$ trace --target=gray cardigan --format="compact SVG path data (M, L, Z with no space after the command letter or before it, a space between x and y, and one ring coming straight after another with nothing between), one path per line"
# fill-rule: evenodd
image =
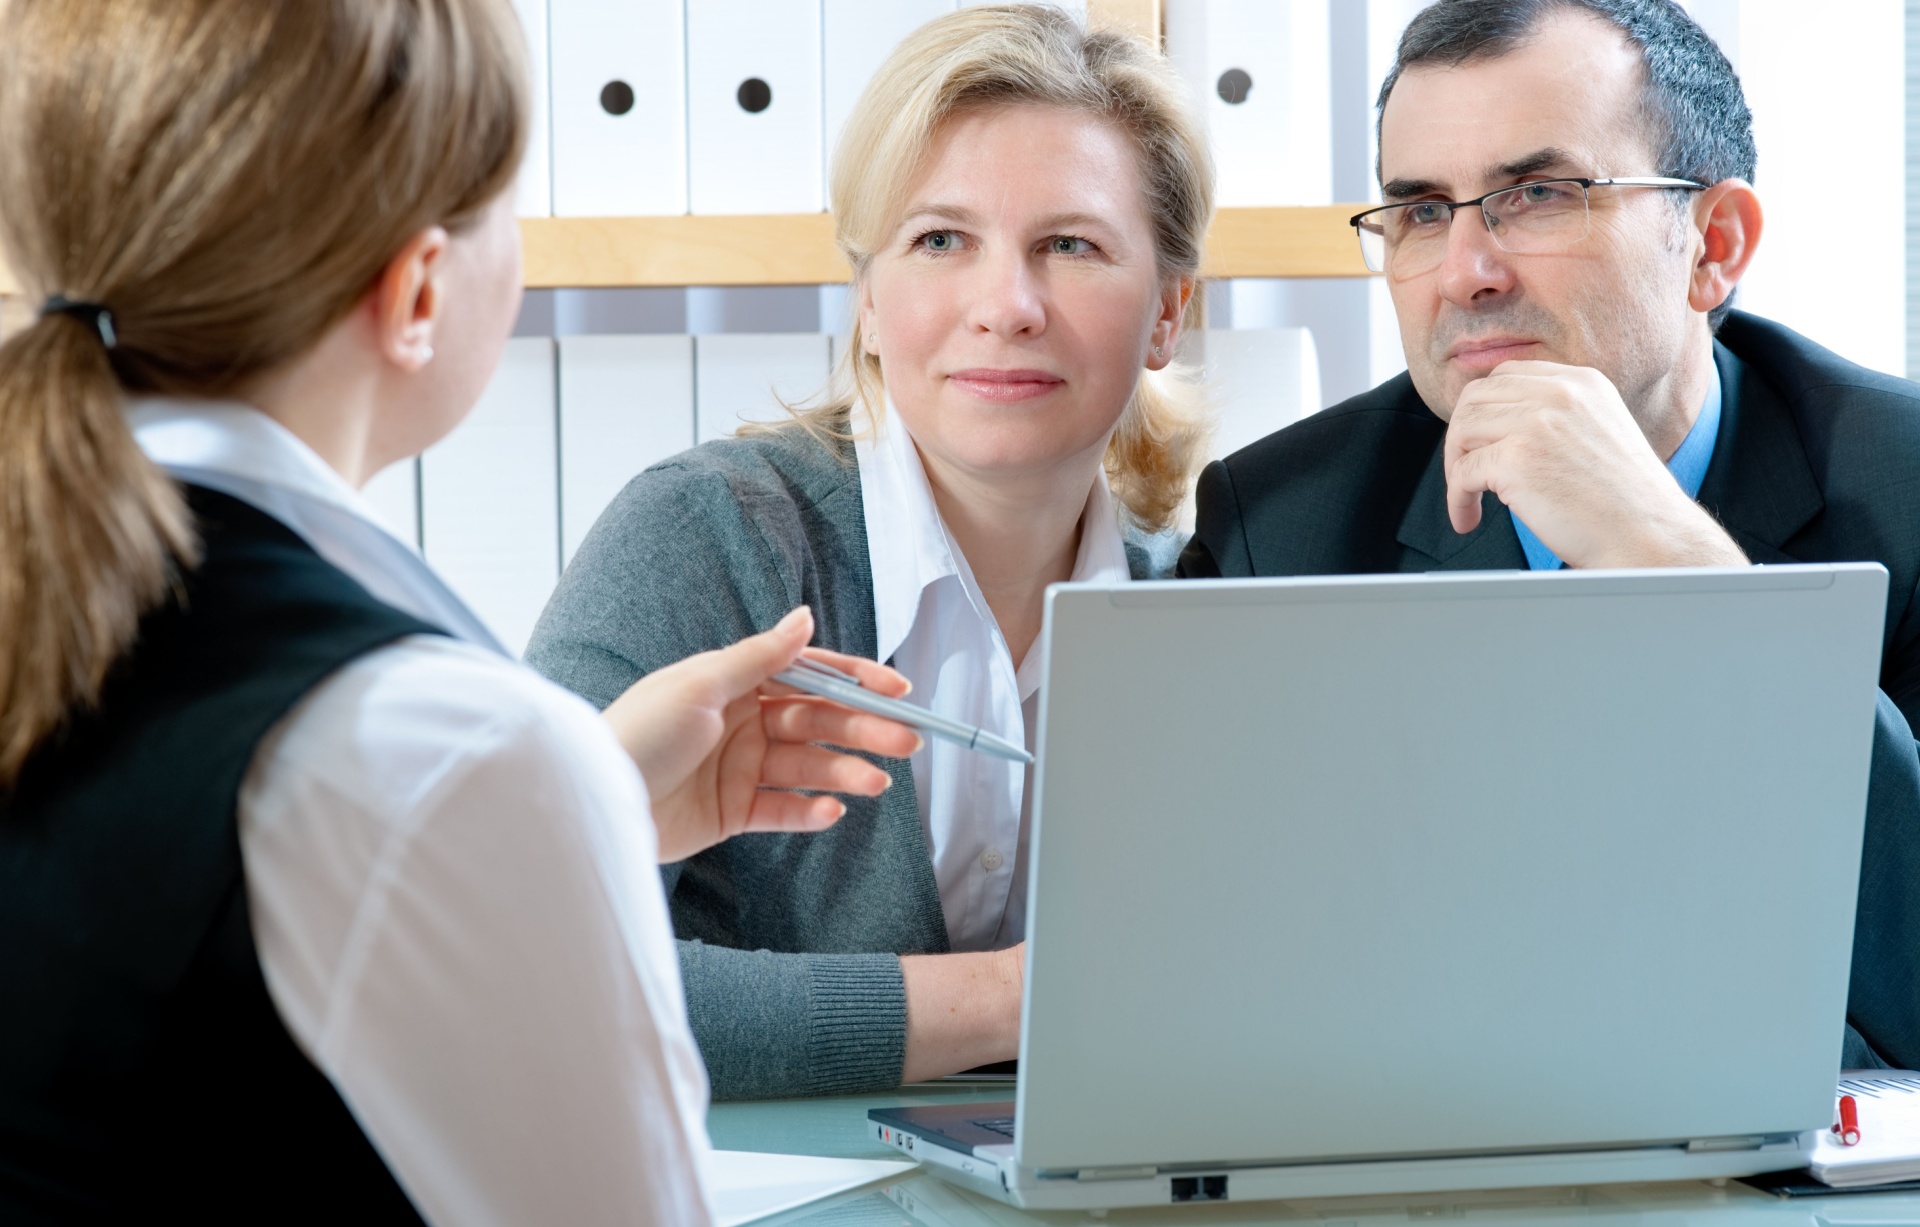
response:
M947 952L950 945L907 761L882 760L896 783L878 799L851 799L841 822L821 834L741 836L663 870L693 1027L717 1099L817 1095L897 1086L905 1057L906 1007L898 954ZM633 480L603 513L572 560L533 635L525 658L535 668L603 708L648 671L769 628L798 603L813 607L819 646L872 658L877 637L860 480L850 444L830 446L794 427L773 433L709 442L651 468ZM1127 553L1136 578L1167 574L1179 542L1130 532Z

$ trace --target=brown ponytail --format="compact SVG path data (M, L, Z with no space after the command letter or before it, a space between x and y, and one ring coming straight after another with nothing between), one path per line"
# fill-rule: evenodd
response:
M427 225L463 229L510 185L525 141L527 89L518 28L507 0L0 0L0 244L35 302L54 293L112 310L112 349L86 318L54 313L7 337L0 350L0 787L12 785L33 749L97 696L108 673L135 641L141 616L166 599L181 568L195 564L195 535L177 487L142 455L122 417L126 393L231 398L310 349L356 306L393 254Z

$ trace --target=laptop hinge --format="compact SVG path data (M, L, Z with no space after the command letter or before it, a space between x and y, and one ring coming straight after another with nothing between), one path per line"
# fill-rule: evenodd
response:
M1158 1169L1155 1165L1132 1165L1128 1166L1098 1167L1081 1169L1074 1175L1078 1181L1087 1182L1138 1179L1149 1179L1157 1175Z
M1761 1149L1769 1139L1763 1135L1752 1135L1689 1140L1686 1147L1687 1153L1694 1153Z

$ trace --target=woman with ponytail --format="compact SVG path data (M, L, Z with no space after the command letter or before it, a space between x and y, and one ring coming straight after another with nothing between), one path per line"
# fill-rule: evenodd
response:
M375 525L356 488L447 434L474 404L505 344L520 296L518 233L508 198L528 124L521 38L506 0L8 0L0 5L0 245L44 310L0 347L0 1174L0 1220L17 1224L192 1215L195 1221L703 1223L706 1081L689 1032L658 870L739 831L818 831L842 812L827 792L875 795L889 782L873 764L817 743L898 756L917 744L911 731L768 685L812 637L810 614L796 609L756 637L653 673L600 714L509 659L416 555ZM887 694L906 682L870 662L828 657Z
M1196 388L1171 365L1212 213L1212 169L1204 138L1166 61L1142 42L1087 29L1053 5L967 7L931 21L897 47L854 108L835 154L831 188L838 243L852 270L856 314L831 393L787 423L704 444L635 478L579 548L529 646L528 662L598 704L674 658L768 627L790 601L811 603L828 647L892 662L914 683L916 701L1017 744L1033 742L1044 590L1054 581L1147 578L1167 570L1180 544L1170 530L1204 445ZM1022 987L1031 770L932 740L892 771L898 785L879 801L857 801L834 831L732 843L668 869L670 897L694 1031L719 1098L817 1094L885 1088L1016 1056Z

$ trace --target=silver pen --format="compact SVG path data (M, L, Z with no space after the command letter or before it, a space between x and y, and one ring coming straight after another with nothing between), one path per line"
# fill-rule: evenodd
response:
M921 707L876 694L864 688L854 676L803 656L795 665L775 675L774 680L811 694L833 700L854 709L876 715L922 730L970 749L1022 764L1032 764L1033 756L1022 748L973 726L939 716Z

